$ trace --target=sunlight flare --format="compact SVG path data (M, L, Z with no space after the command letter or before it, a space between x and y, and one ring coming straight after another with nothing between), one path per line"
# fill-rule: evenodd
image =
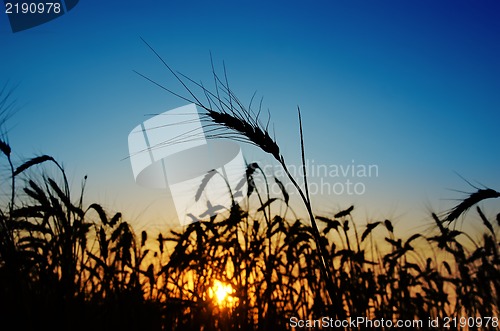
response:
M232 295L234 291L234 290L231 285L223 283L218 280L214 280L212 287L209 290L209 294L210 298L214 299L219 305L229 305L233 303L235 299Z

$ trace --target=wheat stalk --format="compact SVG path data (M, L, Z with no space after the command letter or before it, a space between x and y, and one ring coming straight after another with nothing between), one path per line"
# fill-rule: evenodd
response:
M450 223L457 219L463 214L467 212L471 207L484 200L494 198L500 198L500 193L492 189L487 188L485 189L479 189L475 192L471 194L466 198L459 204L450 210L444 221Z
M325 280L328 293L331 300L340 315L343 311L340 298L337 297L333 280L325 259L326 254L323 250L320 235L311 204L308 189L306 173L303 178L305 190L303 190L289 171L285 160L275 139L271 137L268 130L269 118L265 127L260 123L259 118L262 108L262 99L257 113L252 111L253 96L248 108L243 105L230 88L224 64L224 79L217 76L211 56L212 73L214 79L215 91L208 90L202 83L198 83L186 76L173 70L153 48L147 42L143 40L150 49L188 93L187 97L175 92L142 74L138 74L168 92L205 110L202 118L208 138L227 138L252 144L274 157L283 168L289 179L297 190L307 210L312 228L320 262L321 272ZM302 163L305 164L305 157L301 114L298 108L298 113L300 129L301 151ZM203 102L196 95L192 88L187 85L191 83L201 90L207 101Z

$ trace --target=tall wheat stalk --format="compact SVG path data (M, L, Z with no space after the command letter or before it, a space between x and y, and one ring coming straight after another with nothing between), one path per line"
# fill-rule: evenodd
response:
M152 46L143 40L144 42L175 78L183 87L190 96L186 97L174 91L138 72L139 75L168 92L205 110L202 119L210 138L227 138L245 142L256 146L266 153L271 154L274 158L283 168L287 176L297 190L308 213L309 219L313 230L313 234L317 248L317 257L320 261L321 272L335 313L340 317L345 317L341 298L337 295L331 274L325 258L326 254L323 250L321 238L312 208L308 190L307 175L304 170L304 189L302 189L289 170L284 157L281 153L279 146L268 130L269 118L266 126L261 125L259 117L262 109L262 101L257 112L252 111L253 96L248 108L243 105L230 88L224 64L224 76L219 78L211 58L212 73L214 81L215 91L208 90L202 83L198 83L186 76L173 70L155 50ZM298 108L298 116L300 131L301 155L302 165L305 170L305 160L304 141L300 108ZM193 83L195 87L200 89L206 99L206 103L202 101L188 85Z

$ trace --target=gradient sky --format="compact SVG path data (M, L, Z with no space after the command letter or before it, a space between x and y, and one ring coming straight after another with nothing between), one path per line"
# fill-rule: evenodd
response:
M0 84L19 85L14 92L19 110L6 124L9 142L20 159L48 153L61 161L75 186L88 174L87 201L99 201L110 210L120 210L139 227L172 224L167 197L164 193L143 188L135 184L128 159L127 136L132 129L147 118L147 114L162 112L185 104L134 73L138 71L177 91L182 89L141 40L146 39L172 67L199 81L211 83L210 51L217 66L225 62L232 88L246 104L256 90L271 114L271 122L277 140L290 164L298 164L300 155L298 133L297 106L302 109L307 158L324 165L375 164L379 166L379 177L364 180L367 192L362 196L333 196L315 198L318 213L328 214L355 203L361 222L388 218L412 228L424 226L430 210L442 211L465 195L452 190L474 191L457 173L474 183L500 190L500 135L500 4L499 0L379 1L148 1L134 2L120 1L81 1L72 11L53 21L26 31L11 33L6 14L0 13ZM249 148L246 155L252 161L269 162L269 157ZM498 211L497 205L485 203L488 216Z

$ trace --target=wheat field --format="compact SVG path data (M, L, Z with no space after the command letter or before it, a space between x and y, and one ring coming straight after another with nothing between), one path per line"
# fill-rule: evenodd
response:
M258 163L247 164L246 179L249 188L246 200L215 216L198 220L180 231L166 229L136 232L121 212L105 210L98 202L84 205L85 177L78 192L71 191L64 168L52 156L42 155L16 163L12 159L12 150L5 136L0 140L0 149L4 166L2 200L0 211L0 304L3 325L15 325L20 331L47 328L54 330L264 330L321 329L316 325L310 329L305 321L318 321L325 317L340 321L359 317L381 321L425 321L412 329L429 330L498 330L500 278L498 229L500 225L500 214L490 220L478 205L482 200L500 198L500 193L490 188L478 189L451 210L432 213L433 225L429 232L402 237L390 219L369 222L353 217L354 205L327 216L314 213L307 185L303 189L289 172L278 143L259 119L261 111L244 107L231 91L226 78L214 74L215 91L211 91L167 67L189 94L185 98L205 110L205 124L214 129L216 138L238 139L253 144L272 156L285 170L298 193L309 218L303 219L294 216L289 193L277 178L265 174ZM482 236L479 241L460 229L456 222L470 209L481 219ZM391 330L388 326L347 326L339 327L346 330ZM304 136L300 130L301 152L305 161ZM279 195L271 194L270 185L277 185L281 190ZM6 110L8 96L3 95L0 105ZM197 96L193 88L199 88L206 101ZM438 319L439 325L431 327L428 321Z

